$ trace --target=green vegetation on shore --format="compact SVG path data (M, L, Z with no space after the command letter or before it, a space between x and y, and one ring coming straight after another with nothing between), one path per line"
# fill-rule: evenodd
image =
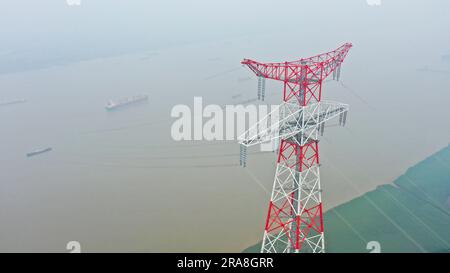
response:
M370 252L366 249L368 241L379 241L381 248L381 252L450 252L450 145L407 170L405 174L396 179L393 183L380 186L374 190L328 211L324 216L326 235L326 244L327 252L333 253L338 252ZM260 243L244 250L244 252L260 252Z

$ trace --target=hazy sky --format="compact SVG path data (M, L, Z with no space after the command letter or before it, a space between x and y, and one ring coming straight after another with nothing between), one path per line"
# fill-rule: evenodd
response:
M450 4L444 0L423 1L399 0L384 0L380 7L369 7L365 0L346 0L342 1L328 0L304 1L293 0L289 1L257 0L242 1L236 0L163 0L154 1L142 0L82 0L80 6L68 6L65 0L44 0L36 1L22 0L6 1L0 3L0 30L2 34L0 53L15 53L9 57L4 55L0 70L5 71L9 70L3 66L14 66L20 70L20 62L24 67L53 62L90 58L183 42L201 41L246 35L262 34L281 48L293 38L298 38L304 43L309 44L313 40L319 43L325 39L354 40L356 36L376 44L385 44L396 43L391 37L404 37L399 41L430 39L416 33L427 31L428 35L438 35L439 29L445 26ZM282 38L269 38L276 33L283 33ZM448 35L444 31L440 35Z

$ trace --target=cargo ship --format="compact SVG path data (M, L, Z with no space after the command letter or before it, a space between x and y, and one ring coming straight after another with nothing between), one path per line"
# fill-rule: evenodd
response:
M135 96L126 98L116 101L109 101L106 106L106 110L113 110L121 107L140 102L146 101L148 100L148 96L146 95L137 95Z
M0 106L12 105L13 104L25 103L27 101L24 99L18 99L18 100L2 101L0 101Z
M27 153L27 157L31 157L37 155L45 153L52 151L52 148L49 147L49 148L42 149L33 151L34 152Z

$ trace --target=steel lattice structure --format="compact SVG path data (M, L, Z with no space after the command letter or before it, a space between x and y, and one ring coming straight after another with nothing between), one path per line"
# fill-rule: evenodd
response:
M275 140L279 140L279 150L275 176L271 198L269 206L261 252L325 252L323 213L320 178L319 134L323 135L325 122L339 116L339 123L344 126L349 108L346 104L329 101L322 101L322 86L325 79L333 73L333 79L339 80L342 64L353 44L347 43L333 51L297 61L277 63L262 63L247 59L242 60L242 64L247 66L259 77L258 92L258 98L264 99L265 78L284 82L283 95L283 103L276 109L247 130L239 139L241 146L241 165L245 166L246 152L247 147ZM280 114L277 122L271 122L271 118L276 112Z

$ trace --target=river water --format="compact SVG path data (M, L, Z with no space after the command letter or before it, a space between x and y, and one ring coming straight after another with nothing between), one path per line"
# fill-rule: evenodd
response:
M338 47L349 40L355 44L343 67L342 84L328 81L324 88L324 98L350 103L351 109L346 128L342 128L330 123L321 142L322 176L326 209L345 202L381 184L390 182L414 164L448 144L449 140L450 95L449 86L450 65L439 58L450 50L450 37L437 33L448 33L449 22L435 21L417 28L400 26L391 21L376 21L384 16L390 20L395 16L389 8L383 15L368 11L362 25L345 23L351 34L324 28L319 42L305 40L306 35L314 35L314 30L303 30L303 36L291 37L289 43L281 43L291 31L274 31L263 34L253 34L140 51L0 75L0 99L27 99L26 103L0 107L0 183L0 251L49 251L64 252L68 241L80 241L83 251L239 251L261 239L274 173L276 155L272 153L250 154L247 169L239 168L239 146L233 141L176 142L171 139L170 129L174 119L169 116L172 106L180 104L192 106L194 96L202 96L205 104L233 104L256 97L256 77L239 64L242 58L253 58L263 61L284 61L312 55ZM119 99L137 94L149 94L149 101L111 112L106 111L104 107L109 99ZM267 82L267 104L279 104L281 100L281 84ZM30 158L25 153L52 146L53 151ZM416 13L412 12L403 15L409 20L414 20Z

